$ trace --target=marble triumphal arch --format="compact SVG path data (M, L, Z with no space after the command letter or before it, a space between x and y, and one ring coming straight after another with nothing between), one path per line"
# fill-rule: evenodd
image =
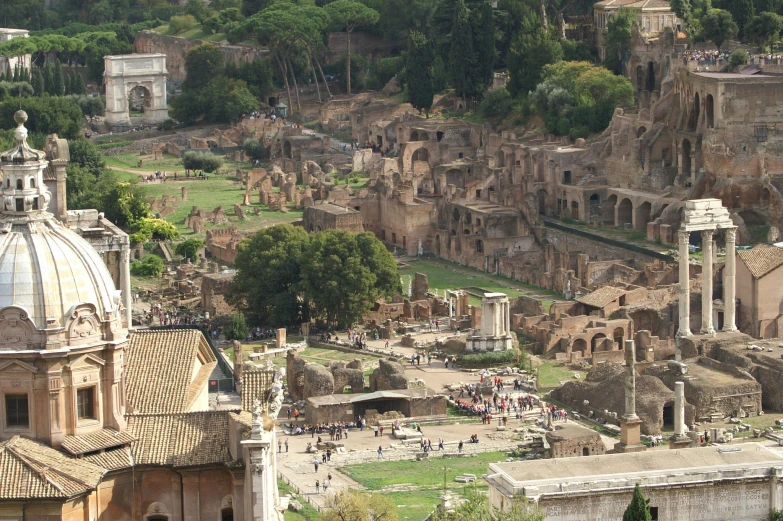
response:
M168 119L166 83L166 56L162 54L132 54L128 55L105 56L105 71L106 99L105 122L111 129L130 127L129 98L134 97L143 103L144 109L143 123L147 124L163 122Z

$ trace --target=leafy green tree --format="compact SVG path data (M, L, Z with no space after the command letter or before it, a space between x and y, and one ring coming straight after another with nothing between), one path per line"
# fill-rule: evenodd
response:
M433 103L434 93L432 74L432 51L430 43L422 33L414 31L409 35L406 62L406 84L409 100L412 106L420 112L424 111L429 118L429 111Z
M128 236L132 244L146 243L151 240L162 241L176 239L179 235L179 233L174 225L162 219L143 216L136 220L131 226L131 230L136 230Z
M513 102L509 92L505 87L490 90L484 98L479 106L478 112L484 117L493 122L498 123L512 112Z
M182 85L183 90L197 90L205 85L214 78L222 75L224 67L224 63L223 54L219 47L211 44L205 44L192 48L187 54L185 60L185 65L186 77Z
M623 521L652 521L649 505L649 500L645 498L638 483L637 483L633 492L632 501L623 514Z
M771 50L775 42L779 39L781 31L783 31L783 17L775 13L769 12L762 12L750 20L745 28L745 36L763 49L768 46Z
M482 73L478 66L477 58L474 46L473 30L470 17L470 12L463 0L458 0L455 8L451 36L448 65L451 83L457 95L463 98L475 96L479 91Z
M379 12L355 0L336 0L324 6L326 11L335 23L341 25L346 33L347 37L347 62L346 66L347 86L347 92L351 94L351 34L356 28L375 24L379 18Z
M739 28L738 32L738 36L742 38L746 37L744 30L747 25L755 15L754 0L713 0L714 7L728 11Z
M191 16L200 23L206 16L208 11L207 7L202 0L187 0L184 9L184 13Z
M198 239L188 239L176 245L175 252L176 254L191 260L191 262L196 262L198 259L198 251L205 246L204 242Z
M244 316L243 312L236 312L231 314L229 323L224 330L224 335L227 340L237 340L241 341L247 339L249 333L249 329Z
M472 491L467 494L466 500L451 513L437 510L433 513L432 521L544 521L544 515L541 510L527 501L525 497L512 498L502 510L492 508L485 496L478 492Z
M78 94L87 94L87 91L85 82L83 76L77 72L76 77L76 86L75 93Z
M246 83L241 80L229 79L222 75L213 79L201 93L202 105L206 109L204 114L206 121L219 122L227 122L238 121L242 115L257 109L259 105L257 99L249 90Z
M27 97L20 100L10 99L0 102L0 122L3 128L10 128L13 124L13 115L20 107L28 113L29 119L26 126L31 133L44 135L54 133L65 139L75 139L79 136L83 118L80 108L62 97Z
M221 158L209 152L202 153L193 151L188 151L183 157L183 164L186 169L193 170L203 170L206 172L213 172L219 169L223 163Z
M75 164L87 169L89 172L97 177L101 175L105 167L105 159L99 148L92 142L82 137L69 141L70 164Z
M763 521L783 521L783 510L771 509L768 514L764 519Z
M545 65L559 62L563 57L563 50L560 43L550 36L549 32L540 25L540 20L537 15L531 13L525 21L525 29L517 38L512 45L508 58L508 66L509 78L508 89L512 96L516 97L521 94L525 95L530 91L534 90L541 79L541 75Z
M429 20L435 8L435 0L385 0L380 6L378 27L383 31L384 38L391 40L401 40L407 37L410 32L417 31L427 35L429 31Z
M701 32L701 37L706 40L711 41L715 44L719 51L724 42L737 36L738 32L738 26L734 21L731 14L727 11L720 9L712 9L706 15L701 18L702 31Z
M441 92L447 88L448 84L448 71L445 63L441 57L438 54L433 61L432 70L433 89L437 93Z
M637 20L637 16L636 12L630 9L622 8L614 16L610 17L607 23L606 50L605 63L609 69L618 73L622 72L623 55L628 51L632 34L632 25Z
M160 277L165 270L165 264L162 258L156 255L149 254L144 256L142 260L131 263L131 272L133 275L147 277Z
M327 510L319 517L320 521L398 521L397 507L392 500L381 494L374 494L350 489L327 496L326 504Z
M141 219L150 217L150 211L149 206L146 202L144 195L136 185L114 181L112 187L104 189L104 196L101 208L104 212L106 217L116 225L124 229L134 229L139 223ZM106 184L109 184L109 178L104 174L100 180Z
M300 290L301 272L300 265L309 240L307 232L302 228L286 224L273 226L260 231L239 244L235 263L238 273L227 295L228 300L236 307L243 310L251 316L254 323L267 324L294 325L309 320L307 298Z

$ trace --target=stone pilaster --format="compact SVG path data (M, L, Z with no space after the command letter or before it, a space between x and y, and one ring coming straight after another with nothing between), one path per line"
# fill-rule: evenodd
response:
M713 230L705 230L701 232L702 242L702 321L701 334L714 335L715 331L712 322L713 290Z

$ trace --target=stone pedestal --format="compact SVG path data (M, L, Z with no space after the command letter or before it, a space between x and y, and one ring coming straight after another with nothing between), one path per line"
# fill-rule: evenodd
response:
M279 348L283 348L286 344L286 329L284 328L280 328L276 330L276 348L281 349Z
M639 452L646 450L646 446L641 443L641 426L642 422L639 417L623 417L620 421L621 427L620 442L614 445L614 452L624 453Z

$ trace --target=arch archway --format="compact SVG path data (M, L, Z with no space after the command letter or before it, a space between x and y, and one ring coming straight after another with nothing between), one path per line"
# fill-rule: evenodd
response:
M419 136L419 140L422 141L427 141L429 140L429 136L427 132L421 132Z
M419 136L418 132L414 130L414 131L411 132L409 141L416 142L414 141L419 141Z
M580 338L573 341L572 346L572 352L578 352L582 353L582 356L589 355L587 342L584 339Z
M498 152L496 158L496 166L502 169L505 165L505 154L502 150L498 150Z
M656 81L655 78L654 64L651 60L647 65L646 85L645 88L647 91L651 92L655 90Z
M623 328L619 327L614 330L612 337L615 343L619 349L622 349L624 344L623 345L625 334Z
M639 138L641 138L643 134L647 132L647 131L646 127L642 126L637 129L636 137Z
M627 224L632 224L633 207L630 199L625 198L618 204L617 219L617 226L623 227Z
M708 94L705 99L705 110L706 124L707 128L714 128L714 100L712 95Z
M285 141L283 145L283 157L291 159L292 157L292 147L289 141Z
M105 71L104 76L106 91L105 121L108 127L114 129L130 127L129 98L132 94L144 92L143 100L144 114L142 121L146 124L159 123L169 119L167 104L166 77L166 56L162 54L134 54L108 56L104 58Z
M547 215L547 192L542 189L537 192L538 210L539 214L543 215Z
M647 228L647 224L650 220L651 210L651 202L645 202L637 206L636 210L636 230L641 231L645 231Z
M412 157L412 161L420 161L429 162L429 151L423 147L418 149L413 153Z
M694 101L691 112L688 125L688 131L695 131L697 127L700 113L700 98L699 93L696 93L694 97Z
M591 341L592 352L603 351L607 350L604 345L603 341L607 338L605 334L601 333L597 333L599 334L594 335Z

